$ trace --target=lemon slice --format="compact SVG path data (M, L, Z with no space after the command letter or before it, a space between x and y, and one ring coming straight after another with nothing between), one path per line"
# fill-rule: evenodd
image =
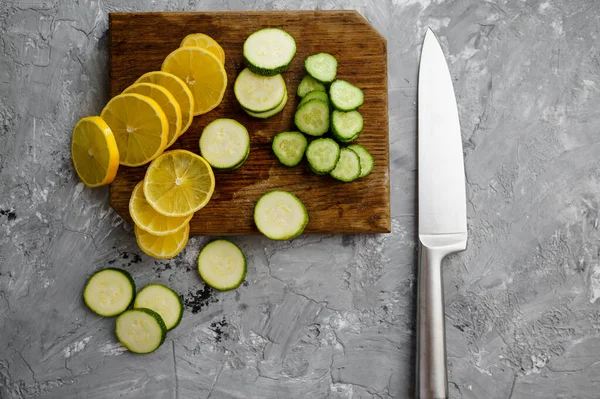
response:
M205 49L209 51L213 54L220 60L222 64L225 64L225 55L224 51L220 45L214 39L207 35L202 33L194 33L186 36L181 42L180 47L199 47Z
M197 211L206 205L214 192L215 180L212 169L206 160L198 155L186 150L173 150L164 153L151 163L146 172L143 189L146 200L157 212L166 216L183 217Z
M189 236L189 224L186 224L183 228L169 235L159 236L153 235L143 230L136 225L134 229L135 234L138 245L143 252L155 258L162 259L169 259L174 257L180 253L187 244Z
M173 217L165 216L155 211L149 203L145 199L143 191L143 181L136 185L132 193L129 204L129 212L135 224L143 230L151 234L158 236L168 235L176 232L188 224L193 216L193 213L185 217Z
M193 118L193 112L194 106L192 93L184 81L172 74L160 71L152 71L141 76L135 83L151 83L159 85L165 88L174 96L180 107L182 116L182 126L180 134L181 135L188 129L192 122Z
M116 175L119 163L119 153L114 136L110 128L99 116L84 117L77 123L73 131L71 149L73 162L77 173L82 181L89 187L96 187L109 184L113 181Z
M123 94L134 93L149 97L157 102L165 114L169 125L166 148L167 147L171 146L179 136L181 131L181 125L182 121L181 114L181 109L175 98L168 90L161 86L150 83L139 83L128 87L123 92Z
M166 116L157 102L148 97L133 93L119 95L110 100L102 111L101 116L113 132L119 150L120 164L127 166L138 166L148 163L159 155L164 149L167 143L168 129L168 124Z
M192 92L194 99L194 115L200 115L208 112L218 106L222 100L227 84L227 75L223 65L215 55L204 49L197 47L180 47L168 55L165 59L162 65L162 71L171 73L179 77L186 83Z

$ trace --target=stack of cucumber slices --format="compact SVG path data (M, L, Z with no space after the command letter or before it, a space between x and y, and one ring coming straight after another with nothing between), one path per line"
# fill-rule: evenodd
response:
M361 89L344 80L336 79L338 63L333 55L325 53L319 53L306 57L305 68L308 74L303 77L297 89L297 95L301 98L294 116L294 122L299 131L293 132L282 132L275 136L272 143L272 150L280 162L286 166L297 166L305 155L312 171L318 174L328 174L339 181L350 182L370 174L374 166L374 159L367 149L359 144L352 144L342 148L340 146L354 141L359 137L363 129L363 117L357 109L364 103L364 96ZM305 136L315 137L309 144ZM321 137L329 132L332 137Z

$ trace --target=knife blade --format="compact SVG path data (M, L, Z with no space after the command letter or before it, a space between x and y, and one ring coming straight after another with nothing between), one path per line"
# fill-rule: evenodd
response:
M419 247L417 318L416 397L422 399L442 399L448 397L442 273L441 267L443 258L449 254L465 250L467 242L466 194L463 151L457 105L450 72L442 49L433 31L428 29L424 38L419 68L418 93L418 225Z

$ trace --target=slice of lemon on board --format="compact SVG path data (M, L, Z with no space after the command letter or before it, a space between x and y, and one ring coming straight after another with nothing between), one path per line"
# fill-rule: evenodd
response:
M148 202L157 212L167 216L187 216L205 206L209 201L214 191L215 185L215 179L212 169L206 160L198 155L186 150L173 150L164 153L153 161L148 168L145 175L143 188L145 197Z
M193 213L188 216L180 217L173 217L165 216L157 212L145 199L143 191L143 181L136 185L132 193L129 204L129 212L135 224L141 229L153 235L160 236L172 234L185 227L193 217Z
M174 257L180 253L186 245L188 241L190 228L188 223L183 228L169 235L159 236L153 235L143 230L136 225L134 229L135 234L138 245L143 252L155 258L162 259L169 259Z
M157 102L148 97L133 93L118 95L111 99L102 111L101 116L113 132L119 150L120 164L127 166L139 166L149 162L158 156L164 149L167 143L168 129L168 122L166 116Z
M150 83L138 83L130 86L123 91L123 94L134 93L149 97L157 102L165 114L169 125L167 141L166 147L171 146L179 136L181 132L181 125L182 121L181 114L181 108L173 95L166 89L162 86Z
M222 100L227 84L227 75L223 65L217 57L207 50L197 47L180 47L169 54L165 59L162 65L161 71L172 73L182 79L188 86L192 92L194 99L194 115L198 115L205 114L219 105Z
M194 33L186 36L181 42L180 47L199 47L207 50L214 54L221 62L223 64L225 64L225 53L221 46L214 39L207 35L202 33Z
M180 107L182 116L182 126L180 134L181 135L188 129L192 122L193 118L193 108L194 110L193 96L191 91L184 81L173 74L161 71L152 71L141 76L135 83L151 83L159 85L165 88L174 96Z
M71 148L72 158L76 171L81 180L89 187L96 187L109 184L114 180L119 166L119 153L114 136L110 128L104 120L97 116L89 116L81 119L76 125L73 131Z

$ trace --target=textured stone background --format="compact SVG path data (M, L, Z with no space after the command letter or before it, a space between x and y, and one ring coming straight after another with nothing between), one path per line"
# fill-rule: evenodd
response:
M411 398L413 374L414 322L416 85L419 49L426 27L433 27L441 38L455 82L462 125L468 183L470 243L468 251L449 259L445 267L449 364L452 398L600 398L600 278L598 217L600 182L599 4L594 1L466 1L279 1L115 0L85 1L1 0L0 9L0 398ZM109 11L243 9L355 8L388 38L393 232L385 236L311 236L277 244L260 237L236 238L250 260L247 283L235 292L215 293L205 289L193 266L205 238L193 238L182 255L172 261L156 262L138 251L130 227L109 209L107 189L89 190L77 181L69 159L70 133L78 118L99 112L107 99L107 15ZM149 356L134 356L121 350L113 335L113 320L96 317L84 307L79 294L89 272L109 265L127 268L141 285L151 281L167 283L185 296L186 310L182 324L170 334L164 346Z

